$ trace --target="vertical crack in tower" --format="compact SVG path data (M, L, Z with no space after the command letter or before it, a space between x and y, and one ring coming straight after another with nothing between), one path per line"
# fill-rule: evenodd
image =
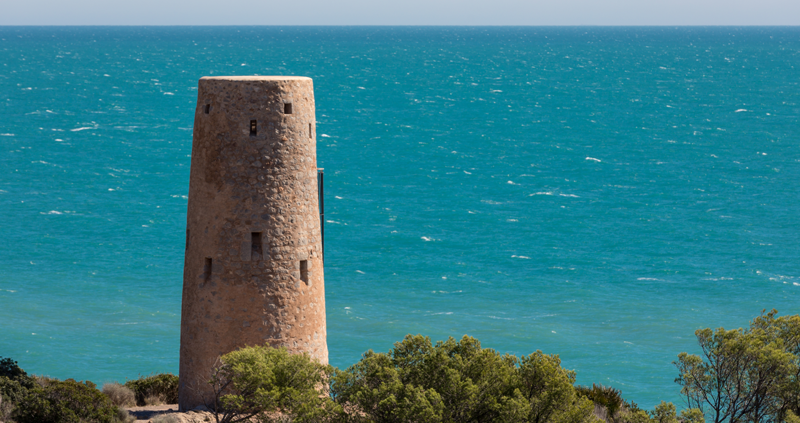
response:
M189 410L209 402L211 390L207 382L216 359L221 355L247 345L283 346L293 353L306 352L323 363L328 363L322 250L317 186L316 145L311 132L316 118L312 79L303 77L270 76L266 77L203 77L199 82L192 149L181 325L179 406L181 410Z

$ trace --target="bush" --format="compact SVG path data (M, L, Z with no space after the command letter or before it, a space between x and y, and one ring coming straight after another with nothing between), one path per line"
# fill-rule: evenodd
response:
M178 388L179 378L175 375L162 373L144 377L140 377L139 379L126 381L124 386L130 389L134 392L136 400L136 404L140 406L149 405L154 405L153 402L161 403L176 404L178 401Z
M13 419L18 423L77 423L84 422L113 423L122 421L119 410L108 397L96 389L96 385L88 381L80 383L70 378L64 381L50 381L45 385L28 390L27 394L18 404L12 415Z
M338 404L355 406L348 418L368 422L499 422L589 422L594 420L591 401L576 395L573 385L575 373L561 368L558 356L545 355L539 351L526 357L518 358L508 354L502 355L491 349L482 349L478 340L467 336L456 342L453 338L433 345L428 337L408 335L387 354L368 351L360 361L346 370L336 372L331 389L331 394Z
M213 388L214 394L213 404L207 404L215 413L218 422L233 422L246 421L255 417L259 422L290 421L297 423L310 422L322 422L330 419L339 412L339 408L326 395L320 395L319 389L327 385L332 368L312 360L308 354L291 354L284 348L277 349L268 346L246 347L221 356L209 382Z
M0 421L8 421L16 406L27 394L29 390L37 386L35 379L18 366L17 362L9 358L0 358Z
M133 390L121 384L115 382L103 384L102 393L109 397L113 403L119 407L131 407L136 405L136 398Z
M609 420L612 420L627 403L623 399L620 391L612 387L608 387L601 385L593 384L591 388L584 386L577 386L576 389L578 395L588 398L594 403L604 407L607 411Z

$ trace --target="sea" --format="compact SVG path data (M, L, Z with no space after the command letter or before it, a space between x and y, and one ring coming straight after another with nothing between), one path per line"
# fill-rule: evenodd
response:
M407 334L424 334L434 341L471 335L498 352L524 355L538 350L559 356L564 367L576 371L578 385L600 384L620 389L623 397L649 409L664 399L683 407L674 362L680 352L701 353L693 331L702 328L740 328L765 310L777 309L781 315L800 312L800 27L0 27L0 357L11 357L30 373L105 383L178 370L182 274L193 121L199 77L225 75L299 75L314 78L316 104L318 165L325 173L325 281L330 362L341 369L354 364L366 350L387 351Z

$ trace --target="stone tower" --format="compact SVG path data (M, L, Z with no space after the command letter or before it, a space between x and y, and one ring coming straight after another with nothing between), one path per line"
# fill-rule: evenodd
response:
M199 82L194 128L188 208L181 324L179 405L181 410L191 410L209 399L210 388L206 382L218 356L246 345L284 346L291 352L306 352L325 364L328 360L321 232L318 199L315 130L315 108L312 79L304 77L253 76L249 77L203 77Z

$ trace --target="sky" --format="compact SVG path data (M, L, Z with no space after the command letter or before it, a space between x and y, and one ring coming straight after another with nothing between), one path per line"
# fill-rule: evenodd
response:
M541 0L295 0L291 1L257 0L29 0L0 0L0 25L497 25L800 25L800 0Z

